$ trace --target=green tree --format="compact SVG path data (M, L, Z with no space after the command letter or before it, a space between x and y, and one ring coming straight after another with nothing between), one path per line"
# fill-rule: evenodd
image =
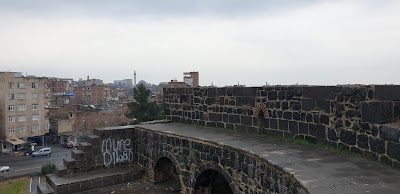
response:
M163 119L164 117L163 113L160 106L155 103L157 102L149 102L150 90L146 89L146 87L142 84L141 84L137 86L139 87L134 88L134 97L135 101L128 104L130 111L126 116L130 118L136 118L136 122L133 123L136 124L140 122L142 122L156 120Z

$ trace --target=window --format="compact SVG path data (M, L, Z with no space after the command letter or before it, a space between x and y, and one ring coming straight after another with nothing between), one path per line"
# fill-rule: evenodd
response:
M39 108L39 104L32 104L32 110L38 110Z
M15 108L14 105L8 105L8 110L10 111L14 111Z
M20 82L19 84L18 82L18 88L25 88L25 83L24 82Z
M24 93L19 93L18 95L18 99L25 99L26 98L26 94Z
M19 105L18 106L18 111L22 111L26 110L26 105L25 104L21 104Z
M26 126L22 126L20 127L19 128L19 132L26 132L26 128L27 130Z
M32 99L39 99L39 94L37 93L33 93L32 95Z
M34 114L36 115L32 115L32 120L39 120L40 118L38 114Z
M15 133L15 127L11 127L13 128L9 128L9 133Z
M9 116L8 119L9 124L10 123L15 122L15 117L13 116Z
M18 118L18 122L22 122L26 121L26 117L24 114L23 116L19 116Z
M8 96L8 100L13 100L14 98L14 94L13 93L9 93Z
M12 89L13 88L15 87L13 82L9 82L8 84L8 88Z
M33 125L32 127L32 131L36 131L40 130L39 125Z
M32 88L39 88L39 83L35 82L33 83L32 84Z

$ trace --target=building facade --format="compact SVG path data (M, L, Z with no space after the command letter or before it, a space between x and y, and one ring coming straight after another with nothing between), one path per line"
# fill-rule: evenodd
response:
M47 86L47 78L28 76L24 76L19 72L0 72L0 143L2 152L7 151L18 150L25 146L25 142L34 141L40 145L44 144L44 135L48 133L49 123L47 115L48 111L45 107L47 106L49 92L49 88Z
M109 86L101 85L96 85L92 84L94 85L88 85L74 88L74 92L78 104L100 104L106 101L106 99L108 95L107 91L111 90L107 87Z
M133 86L133 82L132 79L125 79L123 80L115 80L113 81L114 85L122 87L131 87Z
M190 86L193 87L198 87L199 85L199 72L185 72L183 73L184 77L184 82Z

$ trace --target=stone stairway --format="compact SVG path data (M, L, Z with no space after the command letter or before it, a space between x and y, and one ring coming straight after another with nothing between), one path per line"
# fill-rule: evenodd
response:
M95 189L138 180L143 177L144 171L140 168L136 166L131 162L119 163L110 167L105 167L103 156L101 150L101 138L96 135L90 135L88 138L88 142L79 143L78 150L71 150L71 158L63 158L63 165L56 165L55 173L46 176L46 182L42 183L37 186L37 193L42 194L66 194L73 193Z

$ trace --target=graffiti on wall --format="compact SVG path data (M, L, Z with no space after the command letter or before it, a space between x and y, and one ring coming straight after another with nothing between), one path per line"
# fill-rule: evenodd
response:
M109 138L107 138L102 140L102 152L105 166L115 165L115 164L123 162L132 162L133 160L133 154L131 144L131 140L129 139L122 139L118 140Z

